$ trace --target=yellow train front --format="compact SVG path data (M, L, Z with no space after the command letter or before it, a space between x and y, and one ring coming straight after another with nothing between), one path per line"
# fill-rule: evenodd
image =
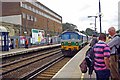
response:
M61 50L65 57L66 56L74 56L81 48L87 44L87 36L80 33L76 31L66 31L64 32L60 35L61 39Z

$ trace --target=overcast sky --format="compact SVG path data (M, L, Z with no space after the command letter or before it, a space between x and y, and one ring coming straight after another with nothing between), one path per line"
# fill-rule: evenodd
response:
M62 16L63 22L64 23L68 22L69 23L75 24L81 32L81 30L86 30L86 28L90 28L94 29L94 23L95 19L93 18L88 18L88 16L94 16L98 15L99 9L99 0L37 0L55 12ZM111 26L114 26L117 30L118 28L118 1L120 1L120 0L101 0L101 11L103 15L102 16L102 32L105 32L105 29L107 33L107 29ZM98 33L100 31L99 24L99 18L97 18L97 29ZM91 26L90 23L93 23Z

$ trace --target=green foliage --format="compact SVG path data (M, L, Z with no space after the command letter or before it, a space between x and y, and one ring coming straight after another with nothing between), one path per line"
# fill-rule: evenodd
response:
M86 35L89 35L84 31L79 31L82 33Z
M93 36L91 35L96 34L97 37L99 34L93 30L89 28L88 28L84 31L79 31L82 33L88 36Z
M77 26L73 24L69 23L63 23L62 26L63 31L68 30L72 30L77 29Z
M90 36L92 36L92 35L94 31L95 30L89 29L91 28L87 28L85 32Z
M115 32L119 34L120 34L120 29Z

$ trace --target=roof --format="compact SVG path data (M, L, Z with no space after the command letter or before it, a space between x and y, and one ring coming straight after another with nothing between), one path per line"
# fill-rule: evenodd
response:
M8 32L6 28L2 26L0 26L0 32Z

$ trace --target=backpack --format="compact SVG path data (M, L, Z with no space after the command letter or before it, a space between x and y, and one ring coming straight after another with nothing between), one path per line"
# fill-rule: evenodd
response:
M117 52L114 54L117 55L118 55L118 71L120 74L120 44L117 48L116 44L115 47ZM118 36L120 39L120 35L115 35L114 37ZM115 55L115 61L117 61L117 59Z
M117 50L116 54L120 55L120 45L117 47L115 44L116 52ZM118 36L120 39L120 35L114 35L116 36L114 37Z

